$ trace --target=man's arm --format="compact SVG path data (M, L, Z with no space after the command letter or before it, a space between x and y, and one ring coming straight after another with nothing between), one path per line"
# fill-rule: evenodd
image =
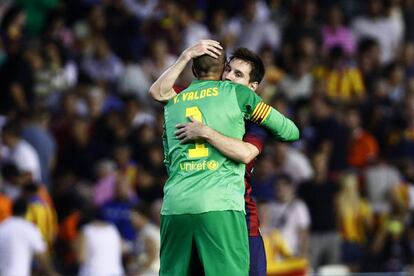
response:
M236 95L240 109L250 121L269 130L270 133L277 139L281 141L295 141L299 139L299 130L295 124L289 119L269 105L265 104L259 96L253 91L247 87L240 85L236 85Z
M227 157L235 161L247 164L255 158L259 154L259 150L256 146L246 142L236 139L228 137L201 123L197 121L190 117L191 122L187 123L178 124L177 127L176 136L182 143L186 143L198 139L203 139L214 147L220 152Z
M178 78L185 68L188 62L194 58L202 55L207 54L215 58L216 58L221 54L219 49L222 49L219 42L212 40L200 40L199 42L183 51L175 63L166 70L154 83L150 88L149 91L150 96L155 100L159 102L165 102L174 97L176 93L173 89L174 84Z

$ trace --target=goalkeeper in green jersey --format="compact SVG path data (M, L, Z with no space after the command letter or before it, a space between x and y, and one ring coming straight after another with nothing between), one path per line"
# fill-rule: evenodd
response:
M244 119L246 118L269 129L278 138L284 140L297 140L300 132L291 121L269 106L263 103L255 93L246 87L226 81L219 81L224 68L225 58L219 49L219 45L214 45L214 49L207 47L203 50L214 57L203 55L193 60L193 71L198 80L193 82L188 88L172 98L168 93L159 93L158 101L164 101L165 131L164 148L166 165L170 176L164 188L164 199L161 215L161 264L160 275L188 275L191 271L194 258L198 258L206 275L247 275L249 259L246 224L244 218L244 165L230 160L204 141L200 140L192 144L181 144L175 135L176 125L188 121L190 117L206 124L224 135L240 140L244 133ZM159 84L158 79L150 91L152 95ZM160 79L166 78L164 74ZM164 79L163 83L169 83Z

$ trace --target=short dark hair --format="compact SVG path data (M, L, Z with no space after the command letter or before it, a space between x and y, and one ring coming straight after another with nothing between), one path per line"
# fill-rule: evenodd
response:
M293 181L292 177L288 174L284 173L281 173L277 175L275 180L275 184L279 184L281 183L286 184L290 186L293 185Z
M18 121L12 120L8 122L2 127L2 132L10 134L17 137L20 137L21 127L20 129L20 124Z
M225 64L226 58L224 51L221 51L221 55L217 58L214 58L209 55L205 54L200 56L193 59L193 72L196 78L199 78L207 76L210 74L219 73L221 74L220 70L223 70Z
M26 199L24 198L20 198L13 202L12 212L14 216L25 216L28 208L28 203Z
M20 175L20 173L17 167L14 163L10 162L8 162L1 166L1 173L2 177L6 180L10 180L11 178L16 177Z
M134 207L133 211L134 211L147 218L148 219L152 218L151 217L151 210L150 206L147 202L143 201L141 201Z
M259 55L258 55L249 49L241 47L243 48L237 48L232 54L229 60L230 62L234 59L238 59L248 63L251 67L251 70L249 75L250 79L250 82L256 82L260 83L263 79L265 72L265 68L263 62L260 57Z

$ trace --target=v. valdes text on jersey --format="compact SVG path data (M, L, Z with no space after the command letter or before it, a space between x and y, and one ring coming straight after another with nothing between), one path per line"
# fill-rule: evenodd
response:
M192 101L202 99L206 97L214 97L219 95L218 87L213 87L211 88L205 89L198 91L199 90L185 92L181 93L173 98L173 100L174 104L181 101Z

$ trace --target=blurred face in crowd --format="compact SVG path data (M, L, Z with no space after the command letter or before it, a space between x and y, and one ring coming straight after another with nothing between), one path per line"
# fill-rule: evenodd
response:
M225 11L223 10L218 10L214 12L212 16L212 28L214 31L215 32L220 32L221 28L226 24L226 20L227 20Z
M319 98L315 98L312 102L312 106L311 107L313 116L317 119L323 119L329 117L331 113L330 107L328 105L324 100Z
M286 179L283 178L276 181L276 193L278 201L282 202L283 203L287 203L291 201L293 199L294 195L294 188L292 184Z
M250 82L250 73L252 69L250 64L249 63L239 59L232 59L226 66L222 76L222 79L231 81L235 83L244 85L255 91L257 88L257 84L255 81L254 83Z
M104 104L105 97L104 93L101 89L97 87L93 87L89 92L88 95L87 102L90 115L93 118L98 118L101 114Z
M303 13L304 19L309 19L309 20L314 18L315 17L317 12L317 8L315 2L312 0L308 0L303 3Z
M313 156L313 165L315 172L316 177L323 179L326 177L327 173L328 166L327 161L327 157L322 153L318 153Z
M72 129L72 133L73 137L78 144L83 145L87 144L89 141L90 136L89 133L90 126L88 121L86 119L78 118L77 119L73 121Z
M95 41L96 52L96 56L100 59L105 59L110 55L111 51L107 42L104 38L100 38Z
M375 17L381 15L383 8L383 6L381 0L370 0L368 4L368 11L370 15Z
M116 161L118 165L123 166L127 164L130 160L131 151L130 151L129 147L125 146L118 146L114 151L114 158Z
M129 199L130 191L130 184L125 176L119 176L117 177L116 186L116 197L121 200L127 200Z
M317 51L317 46L315 41L312 37L308 36L305 36L301 38L298 43L298 51L302 53L306 56L310 58L316 56L318 49Z
M305 57L296 61L294 65L293 64L293 69L296 76L301 77L308 73L309 73L311 65L311 63L309 59Z
M104 29L106 26L106 18L107 18L104 13L104 11L101 5L95 5L92 9L89 15L89 22L91 26L94 30L100 31Z
M397 85L401 83L404 79L405 75L404 69L401 65L397 65L390 73L389 78L390 83L393 84Z
M1 134L1 139L0 143L1 142L8 147L12 147L14 144L14 142L16 139L13 135L7 132L3 131Z
M414 62L414 43L410 42L407 42L404 46L403 55L403 59L405 64L409 66L413 64Z
M23 29L26 23L26 13L23 11L21 11L14 19L13 21L9 26L7 31L10 38L15 39L13 38L18 38L21 36L22 32Z
M166 41L162 39L157 39L157 40L153 42L151 50L153 58L158 59L156 60L160 59L164 58L164 57L168 52L168 47Z
M283 165L283 164L285 161L287 156L288 148L287 144L277 142L275 145L275 164L279 166Z
M328 24L333 27L336 27L342 24L342 14L341 10L337 7L334 7L330 9L328 15Z
M132 211L131 214L131 218L132 224L133 224L135 228L140 229L148 222L148 219L143 215L136 211Z
M349 110L346 115L345 121L349 128L353 130L354 129L356 129L360 127L360 118L359 114L357 110Z
M76 114L77 112L76 104L77 100L77 99L76 95L69 93L71 94L66 94L63 99L62 106L63 104L63 108L65 115L72 116Z
M411 95L406 98L406 100L404 114L407 122L410 126L410 127L414 126L414 95Z
M254 0L248 0L250 1L246 1L245 4L244 13L245 17L248 21L252 21L254 18L256 14L256 1Z

